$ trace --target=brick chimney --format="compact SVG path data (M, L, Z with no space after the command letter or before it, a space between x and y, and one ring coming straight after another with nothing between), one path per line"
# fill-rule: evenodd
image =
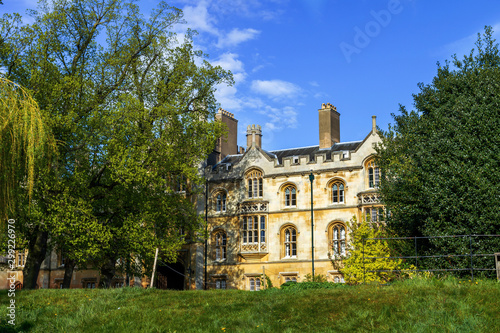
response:
M220 121L227 125L228 129L227 135L222 137L217 140L217 144L215 150L218 154L217 159L217 163L224 159L227 155L238 154L237 137L237 125L238 121L234 118L234 114L220 108L216 114L215 118Z
M336 107L329 103L323 103L321 109L318 110L319 118L319 149L330 148L335 143L340 142L340 126L339 117L340 115L337 111Z
M247 150L251 148L249 147L255 146L259 148L261 148L262 140L262 133L261 126L259 125L249 125L247 128Z

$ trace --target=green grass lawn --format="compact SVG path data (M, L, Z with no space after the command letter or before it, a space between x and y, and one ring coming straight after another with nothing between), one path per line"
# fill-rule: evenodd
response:
M230 332L368 332L379 331L402 332L500 332L500 284L493 280L472 282L452 279L444 280L409 280L385 286L370 285L352 286L340 286L332 289L284 290L275 289L257 292L228 290L224 291L167 291L151 289L126 288L107 290L50 290L16 291L16 327L8 324L5 310L10 300L5 291L0 292L1 317L0 332Z

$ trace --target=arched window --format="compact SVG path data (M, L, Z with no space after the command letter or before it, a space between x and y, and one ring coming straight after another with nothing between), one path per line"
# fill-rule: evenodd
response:
M291 226L284 228L282 237L283 241L283 257L288 258L295 258L297 255L297 230L292 226Z
M371 161L367 163L368 177L368 187L371 188L375 188L379 187L380 179L380 170L378 166L376 165L374 160L371 160Z
M337 181L333 183L332 188L332 202L335 203L344 203L344 183L340 181Z
M346 252L346 229L344 225L340 223L337 223L332 226L331 235L332 240L331 241L332 251L334 256L336 257L345 256Z
M250 291L259 291L261 283L260 278L256 277L253 277L249 278L249 287Z
M263 181L262 174L263 173L258 170L253 170L249 172L248 172L246 176L247 188L248 198L256 198L263 197Z
M295 207L296 205L296 193L297 191L295 186L293 185L287 185L284 189L284 201L285 207Z
M225 260L227 257L227 239L226 235L224 231L218 231L215 235L215 259L218 260Z
M226 201L227 197L226 193L222 192L218 192L216 196L216 211L219 212L226 212Z

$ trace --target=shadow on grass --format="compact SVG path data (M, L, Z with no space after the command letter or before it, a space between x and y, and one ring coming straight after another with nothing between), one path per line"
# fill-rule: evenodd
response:
M10 324L7 320L3 319L0 323L0 332L5 333L6 333L29 332L34 326L33 322L25 321L21 323L17 323L14 325Z

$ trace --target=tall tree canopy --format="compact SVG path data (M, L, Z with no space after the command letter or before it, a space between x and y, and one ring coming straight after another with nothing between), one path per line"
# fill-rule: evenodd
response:
M143 17L134 1L110 0L46 0L40 2L38 11L32 12L34 24L24 25L19 15L4 14L0 22L0 63L9 79L30 89L40 108L49 115L49 126L58 144L58 157L49 170L39 172L32 192L37 206L29 212L20 205L17 214L23 234L29 242L29 253L25 270L25 287L34 287L39 268L47 250L54 243L64 251L69 261L68 267L83 266L87 263L101 267L104 284L108 285L117 268L116 263L134 253L147 267L156 246L162 248L164 255L173 260L183 240L180 230L194 230L201 225L191 201L198 182L197 165L211 150L216 139L223 131L222 124L213 121L217 106L213 93L218 83L232 83L231 74L207 62L201 52L193 49L190 31L181 42L171 31L173 26L182 22L182 12L161 2L147 19ZM26 192L21 188L16 199L20 202L26 199Z
M492 27L486 27L483 36L478 35L477 48L461 60L455 56L443 66L438 66L437 74L430 85L419 84L420 92L414 95L415 110L409 111L401 105L399 115L392 115L396 123L382 134L383 145L378 149L380 167L385 176L381 182L381 195L391 214L388 226L400 236L473 235L499 234L500 228L500 211L497 206L500 192L500 57L498 46L492 36ZM434 253L467 254L470 249L469 239L434 239L421 245ZM473 246L476 253L493 253L500 248L500 238L475 237ZM490 257L481 263L476 262L476 266L493 268L493 261ZM459 259L447 261L450 268L458 263Z

